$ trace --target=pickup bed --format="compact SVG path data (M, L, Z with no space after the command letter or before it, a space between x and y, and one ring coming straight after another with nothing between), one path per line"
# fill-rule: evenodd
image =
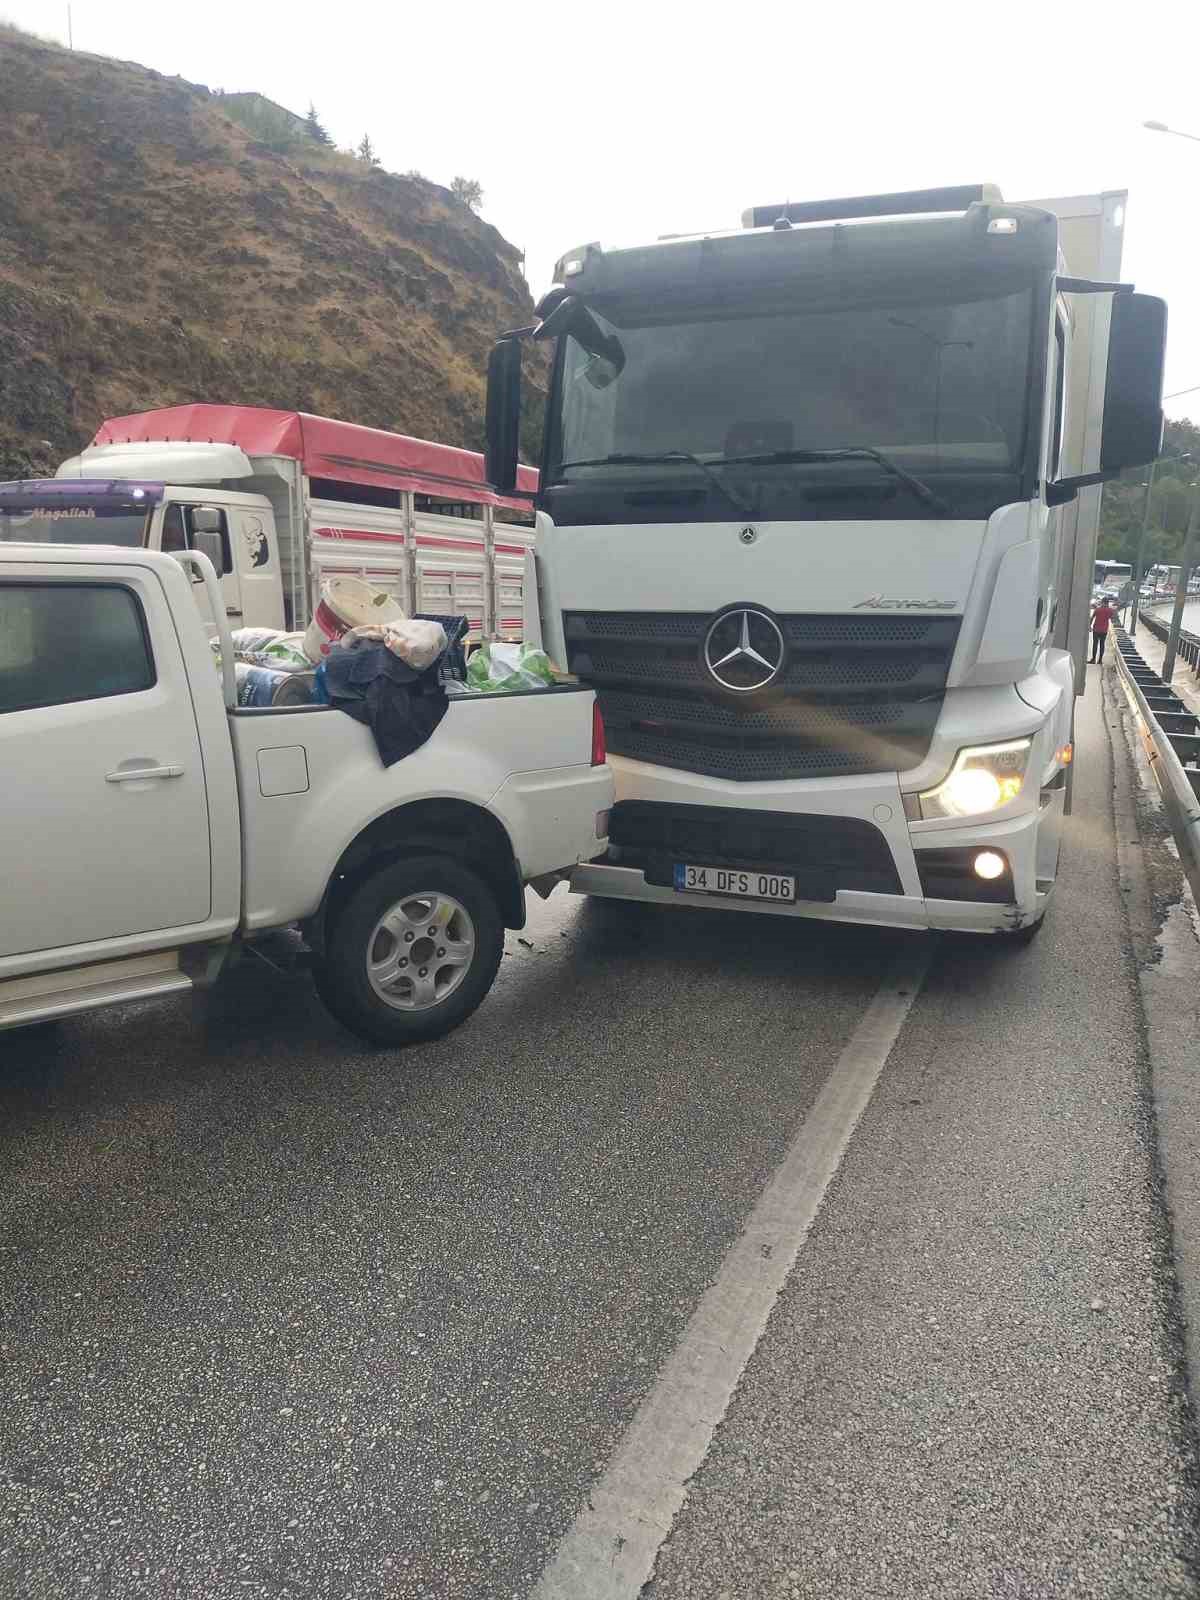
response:
M368 729L329 706L239 709L216 573L205 556L98 547L0 546L0 824L5 892L0 901L0 1029L214 982L242 942L298 923L312 948L315 981L326 1006L344 1025L373 1042L395 1044L441 1035L467 1017L486 995L499 964L505 927L523 926L526 882L547 892L561 874L603 852L612 787L592 692L570 686L526 694L456 697L427 744L385 770ZM203 582L224 638L219 672L192 588Z

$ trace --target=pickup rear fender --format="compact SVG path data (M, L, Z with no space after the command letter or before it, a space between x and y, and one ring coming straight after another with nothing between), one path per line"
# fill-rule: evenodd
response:
M325 931L342 901L367 876L386 864L407 857L429 854L451 855L473 869L489 884L496 898L505 926L517 929L525 926L525 899L521 869L505 826L488 810L464 800L419 800L398 807L370 822L346 849L333 870L318 912L304 924L309 941L319 951L323 950Z

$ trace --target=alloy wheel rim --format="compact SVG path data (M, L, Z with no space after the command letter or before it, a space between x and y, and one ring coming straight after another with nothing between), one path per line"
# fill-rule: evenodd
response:
M426 1011L446 1000L461 985L472 962L476 945L475 927L465 907L454 897L439 891L427 890L404 896L380 917L367 944L367 976L373 992L392 1009L411 1012Z

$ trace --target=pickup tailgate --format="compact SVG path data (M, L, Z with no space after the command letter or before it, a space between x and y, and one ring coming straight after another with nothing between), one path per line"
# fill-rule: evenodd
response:
M566 687L518 695L513 710L518 710L520 760L491 799L489 808L505 823L525 879L594 859L607 848L607 822L614 795L614 779L607 763L593 764L596 705L592 689ZM453 703L450 715L461 704L475 716L486 717L498 699L515 699L512 695L483 697L483 704Z

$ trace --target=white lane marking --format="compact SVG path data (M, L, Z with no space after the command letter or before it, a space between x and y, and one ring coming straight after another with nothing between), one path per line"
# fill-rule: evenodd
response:
M651 1573L660 1548L687 1496L686 1483L701 1465L743 1371L765 1329L771 1309L792 1268L926 974L932 941L925 940L900 956L877 991L714 1281L706 1292L607 1467L540 1578L531 1600L635 1600Z

